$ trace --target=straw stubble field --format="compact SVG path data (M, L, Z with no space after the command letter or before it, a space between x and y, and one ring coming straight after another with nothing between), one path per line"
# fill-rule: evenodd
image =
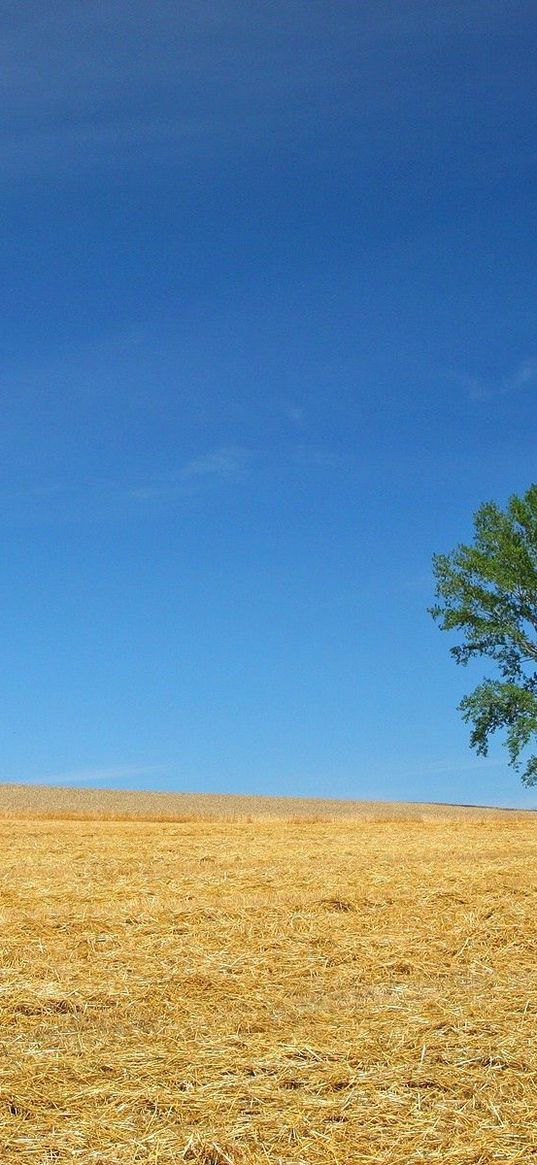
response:
M82 1165L167 1165L182 1161L202 1165L448 1162L454 1164L537 1161L537 1067L535 1043L537 1012L537 819L530 814L381 809L330 819L330 802L309 815L250 817L217 820L201 816L173 821L64 819L52 803L15 806L0 794L1 962L0 1159L4 1165L76 1162Z

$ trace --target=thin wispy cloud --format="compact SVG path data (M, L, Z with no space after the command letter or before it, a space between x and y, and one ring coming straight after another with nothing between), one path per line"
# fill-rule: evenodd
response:
M284 400L276 399L274 402L274 408L275 412L280 413L292 429L299 430L304 428L306 417L306 409L302 406L297 404L291 400Z
M315 445L299 444L293 450L292 458L296 464L305 468L327 470L339 470L351 465L350 459L340 451L332 448Z
M141 777L149 777L165 771L164 766L160 765L144 766L121 765L92 768L82 768L63 772L47 773L41 777L28 779L23 783L32 784L42 784L61 786L88 786L104 787L112 783L127 783L132 780Z
M454 774L464 772L472 772L476 774L485 769L504 769L506 762L498 759L490 758L481 758L474 760L469 760L465 759L460 761L442 760L427 762L413 766L413 771L422 776L432 776Z
M508 375L501 379L494 381L483 378L458 375L456 377L466 390L471 399L482 400L497 397L507 396L537 387L537 357L528 357L520 362Z
M349 465L349 460L338 451L327 447L298 444L283 450L275 450L271 453L241 446L226 446L200 454L187 460L171 474L160 478L132 484L101 483L99 488L104 492L109 489L110 495L141 502L187 499L193 496L240 484L256 475L257 479L269 480L275 474L280 475L283 467L301 467L305 470L320 471L340 470Z
M226 481L235 480L242 475L253 456L252 451L242 447L230 446L206 453L192 459L184 464L179 471L180 481Z
M149 480L133 484L110 484L110 496L135 502L168 501L184 499L237 483L244 478L251 466L255 456L252 450L239 446L225 446L188 459L173 472L158 479ZM106 482L102 486L106 491Z
M355 471L357 467L350 458L337 449L317 445L297 444L269 452L237 445L223 446L186 459L170 472L156 476L148 476L137 479L100 477L92 479L21 484L16 488L0 489L0 520L78 521L88 517L119 518L136 510L147 512L148 507L161 507L185 504L206 494L208 502L215 493L250 483L250 487L262 481L268 482L275 477L281 479L282 473L300 470L309 475Z

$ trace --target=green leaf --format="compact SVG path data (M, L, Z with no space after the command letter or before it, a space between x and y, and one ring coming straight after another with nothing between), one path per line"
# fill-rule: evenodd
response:
M493 502L484 503L474 516L474 539L471 545L461 544L448 554L436 554L433 558L436 602L429 611L441 629L459 636L450 650L457 663L465 665L472 659L483 657L493 664L496 675L485 680L459 704L463 719L472 725L470 742L480 755L486 755L491 734L503 731L510 764L519 771L522 756L537 733L537 485L532 485L523 497L512 496L503 511ZM537 783L537 757L528 756L521 778L527 784Z

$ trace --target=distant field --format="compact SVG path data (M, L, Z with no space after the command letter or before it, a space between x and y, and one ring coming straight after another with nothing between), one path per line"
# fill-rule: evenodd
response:
M2 787L0 791L0 1160L3 1165L178 1165L360 1165L518 1163L537 1161L537 1058L537 818L530 814L341 803L239 799L164 797L155 813L152 795ZM141 820L142 815L189 816L183 821ZM137 820L105 820L105 814L133 814ZM61 819L61 811L89 819Z
M418 804L403 802L363 801L290 797L244 796L227 794L167 793L13 784L0 784L0 815L35 815L122 818L142 818L146 820L180 820L186 817L217 819L272 818L286 818L297 817L334 819L359 816L389 818L415 816L460 816L461 807L452 805ZM477 816L496 814L498 810L470 807L463 810Z

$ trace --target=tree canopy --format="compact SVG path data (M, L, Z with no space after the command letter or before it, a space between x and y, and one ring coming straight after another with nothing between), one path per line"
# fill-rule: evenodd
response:
M464 665L474 658L487 657L494 665L494 674L481 683L458 704L464 720L472 726L470 742L479 754L486 756L490 735L503 730L510 764L521 773L523 784L537 784L537 755L529 753L532 740L537 734L537 485L533 484L523 496L512 495L503 511L494 501L483 504L474 516L474 542L470 545L461 544L448 554L436 554L433 559L437 603L429 611L442 630L459 633L461 641L450 650L457 663Z

